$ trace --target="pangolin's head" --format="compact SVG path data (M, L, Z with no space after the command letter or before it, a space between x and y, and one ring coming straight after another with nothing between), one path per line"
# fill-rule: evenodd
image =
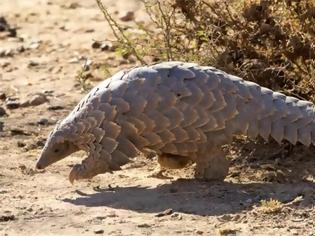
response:
M55 129L49 135L45 145L41 153L36 165L36 168L41 169L43 169L52 164L58 161L79 150L79 148L75 145L73 143L68 136L69 135L65 135L66 131L62 126L58 125L57 125Z

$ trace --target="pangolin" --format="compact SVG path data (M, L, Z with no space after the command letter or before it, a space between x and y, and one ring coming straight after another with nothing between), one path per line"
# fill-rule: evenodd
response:
M176 168L184 167L188 163L196 163L195 173L196 177L211 180L222 180L227 176L229 164L221 149L222 145L230 143L234 135L243 134L253 139L259 136L267 140L271 137L279 143L286 140L293 144L301 143L307 146L315 145L315 107L311 102L305 101L276 92L209 66L200 66L194 63L174 62L166 62L158 64L135 68L125 71L121 71L101 83L90 91L64 120L57 124L54 130L50 134L37 163L37 168L42 169L80 149L88 152L88 157L79 164L74 165L69 176L71 183L75 180L91 178L99 174L120 169L125 164L144 150L153 150L159 157L159 162L163 167Z

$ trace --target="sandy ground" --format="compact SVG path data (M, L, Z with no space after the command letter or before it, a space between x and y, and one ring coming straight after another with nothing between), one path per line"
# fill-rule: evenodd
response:
M315 171L314 150L305 150L301 147L296 148L268 145L267 151L258 144L246 143L240 149L236 146L229 148L232 161L231 173L224 183L210 183L198 181L191 178L191 169L166 174L172 179L158 179L149 176L156 171L156 161L148 160L140 157L121 171L110 174L100 175L89 181L78 182L71 186L67 178L71 165L80 161L85 153L77 153L43 171L36 171L34 168L37 157L48 133L53 127L56 121L65 117L83 95L75 77L87 57L95 63L106 63L114 71L124 67L134 66L130 61L120 58L113 53L91 48L93 40L109 39L111 34L94 1L46 0L0 0L0 16L4 17L11 26L17 28L17 37L9 37L7 32L0 32L0 104L0 108L4 108L7 115L0 116L0 235L182 235L315 235L314 208L315 198L314 177ZM114 1L104 0L111 12L117 11L116 16L124 15L128 11L134 11L137 19L145 19L139 2L118 0ZM9 109L1 91L14 105L14 98L21 104L39 93L44 94L49 101L37 106L31 106ZM276 213L267 213L262 210L260 200L273 198L278 200L282 205ZM92 69L93 77L96 81L101 75L100 69Z

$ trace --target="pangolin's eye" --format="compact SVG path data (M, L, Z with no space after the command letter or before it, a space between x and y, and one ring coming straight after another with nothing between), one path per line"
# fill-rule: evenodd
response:
M59 149L57 148L53 150L55 151L53 152L58 153L59 151Z

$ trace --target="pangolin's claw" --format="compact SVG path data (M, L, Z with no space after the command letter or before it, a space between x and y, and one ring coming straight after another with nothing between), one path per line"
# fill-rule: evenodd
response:
M74 166L73 167L69 175L69 180L72 185L76 179L77 181L79 178L79 174L81 167L81 165L77 164Z

